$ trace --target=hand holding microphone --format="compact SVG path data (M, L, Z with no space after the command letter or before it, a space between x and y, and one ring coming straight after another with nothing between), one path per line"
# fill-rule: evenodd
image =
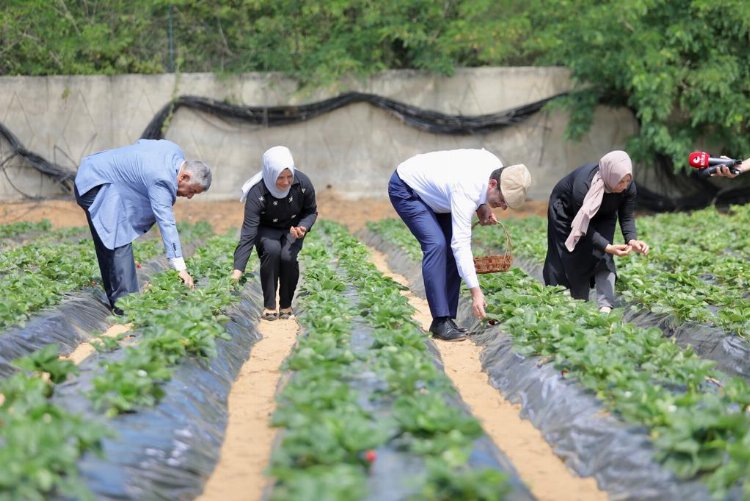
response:
M742 160L738 160L725 157L712 157L706 152L695 151L689 154L689 163L691 167L698 169L701 175L706 176L710 176L717 175L725 177L734 177L743 172L742 164Z

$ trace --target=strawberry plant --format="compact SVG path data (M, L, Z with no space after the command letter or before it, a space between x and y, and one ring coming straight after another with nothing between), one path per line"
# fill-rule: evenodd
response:
M0 225L0 239L4 239L21 235L25 233L35 232L46 232L51 230L52 226L49 220L46 219L39 222L20 222Z
M171 379L174 367L186 357L211 358L216 354L215 339L229 338L222 324L227 320L220 312L237 298L233 293L235 287L225 272L231 267L231 251L236 243L230 237L214 237L208 241L207 245L196 250L195 255L186 262L198 284L205 280L206 284L193 290L188 289L181 282L173 269L155 275L143 294L130 294L120 301L127 316L119 321L132 323L139 331L134 344L126 348L124 359L114 362L102 361L102 372L95 377L90 395L96 407L113 415L155 405L163 396L163 383Z
M55 230L44 236L37 238L31 243L3 251L0 255L0 329L22 323L39 310L57 305L70 292L95 285L99 282L99 270L88 230L76 229ZM136 240L133 245L134 259L139 263L147 261L160 254L161 240L154 231L149 237ZM183 240L204 239L212 231L209 224L202 222L195 224L178 224Z
M50 401L56 385L63 382L76 370L72 362L58 360L56 347L48 347L33 356L16 360L16 364L22 371L0 382L0 393L4 398L0 405L0 467L0 499L44 500L54 496L81 499L92 499L91 495L78 477L77 462L85 453L101 453L101 440L110 434L104 426L64 410ZM41 377L41 373L50 374L49 378Z
M394 447L403 453L429 458L440 464L450 463L455 470L452 474L432 469L420 482L428 481L425 489L451 485L459 498L463 492L483 492L477 499L497 499L504 488L505 477L501 472L479 473L465 467L468 451L481 431L477 422L454 407L446 406L445 399L452 389L446 377L439 373L427 352L424 338L411 318L414 312L400 293L403 288L380 274L371 266L362 266L363 247L341 228L322 222L321 230L309 236L302 257L306 270L300 289L300 311L298 318L306 332L285 365L293 375L279 396L273 423L284 429L279 446L273 453L271 471L277 481L271 499L288 499L300 494L320 493L327 499L360 499L367 496L367 473L377 462L380 448ZM366 340L359 334L353 339L352 328L365 320L372 330L372 337ZM486 485L468 487L472 480L482 480ZM346 280L354 281L355 290L346 287ZM321 232L325 230L327 241L319 241ZM338 475L344 475L344 482L335 483Z
M573 300L557 287L545 287L516 268L508 272L481 276L480 281L486 295L490 320L502 323L502 329L513 336L515 348L525 354L540 357L541 362L554 363L561 373L594 392L606 407L627 421L648 428L656 451L656 458L682 478L700 478L720 497L737 482L743 483L745 494L750 496L750 483L746 474L750 469L750 457L741 451L741 444L748 443L750 432L750 388L745 380L727 377L715 371L712 362L702 360L689 348L680 348L655 328L643 329L622 321L618 314L602 316L590 304Z
M429 461L442 463L453 470L453 474L445 478L431 473L425 479L420 496L425 497L434 490L434 482L451 483L443 486L449 491L456 492L460 499L482 491L488 496L475 499L497 499L507 488L507 477L502 473L485 469L474 470L466 464L475 441L483 434L478 422L462 410L446 403L457 397L448 378L437 369L427 350L422 333L413 319L414 311L401 291L405 288L391 279L382 275L368 259L368 250L342 227L324 220L321 225L329 236L340 266L355 286L359 300L357 307L362 317L374 330L374 341L368 352L367 362L389 385L378 393L392 406L392 414L397 431L392 443ZM479 490L464 490L470 479L482 478L487 483ZM403 339L406 343L395 344ZM421 344L415 341L421 337Z

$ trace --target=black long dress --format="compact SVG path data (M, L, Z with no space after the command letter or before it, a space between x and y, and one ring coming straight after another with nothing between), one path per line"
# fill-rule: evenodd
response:
M612 256L603 252L607 245L613 242L618 216L625 243L637 238L634 215L636 194L635 182L631 182L628 188L620 193L605 193L599 210L590 223L586 234L580 238L573 252L569 252L565 246L565 242L569 236L573 219L581 207L594 175L600 169L597 163L581 166L560 180L551 193L548 210L548 248L543 271L543 277L546 285L561 285L569 289L572 296L578 299L588 299L589 290L593 285L594 275L605 268L614 273L616 269Z

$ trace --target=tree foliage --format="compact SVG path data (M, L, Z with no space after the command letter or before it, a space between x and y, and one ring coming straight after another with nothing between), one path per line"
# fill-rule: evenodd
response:
M506 14L520 9L513 0L326 0L217 0L209 2L193 0L5 0L10 3L0 14L0 74L52 75L70 74L160 73L170 70L170 36L178 69L184 72L215 72L282 71L304 83L327 84L347 75L366 76L385 69L413 68L450 74L454 67L499 64L517 57L519 52L514 42L520 30Z
M593 108L598 103L629 107L640 123L640 134L631 140L629 149L638 159L645 160L661 157L679 168L686 165L686 153L703 145L728 155L750 157L750 3L745 0L624 0L603 2L595 0L556 1L557 7L544 13L536 11L531 16L545 15L539 36L527 42L527 48L539 54L536 63L561 64L571 69L580 91L568 99L567 105L574 111L569 131L574 138L589 129Z
M628 148L638 160L661 158L684 166L684 153L701 145L729 155L750 155L750 2L743 0L251 0L7 0L0 12L0 74L21 75L156 73L177 71L232 73L252 71L280 71L310 86L331 84L346 76L365 77L386 69L419 69L449 75L457 66L514 65L559 65L569 67L578 90L563 103L573 111L568 135L578 137L589 128L596 104L629 107L642 127Z

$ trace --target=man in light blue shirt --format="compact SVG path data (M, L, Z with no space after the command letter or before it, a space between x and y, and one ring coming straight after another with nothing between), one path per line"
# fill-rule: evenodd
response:
M167 257L185 284L192 288L193 280L186 268L172 208L178 196L190 198L209 189L212 177L209 167L201 161L187 161L179 146L167 140L140 140L134 144L89 155L82 160L75 181L75 194L78 204L84 209L92 235L105 291L114 313L123 313L115 304L120 297L139 290L131 242L158 223Z
M524 204L531 179L528 169L522 164L505 167L495 155L483 149L461 149L427 153L414 156L399 165L390 180L388 190L390 199L396 211L420 243L423 253L422 271L427 299L433 319L430 331L434 337L446 341L460 341L466 338L465 331L455 324L461 282L462 278L471 292L473 313L479 318L485 317L485 300L478 281L471 248L471 220L474 214L478 215L481 224L496 224L497 220L491 208L516 209Z

